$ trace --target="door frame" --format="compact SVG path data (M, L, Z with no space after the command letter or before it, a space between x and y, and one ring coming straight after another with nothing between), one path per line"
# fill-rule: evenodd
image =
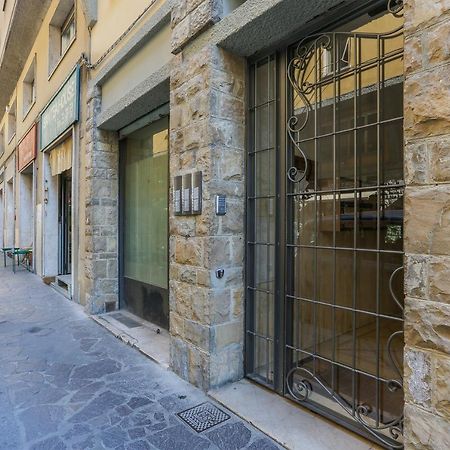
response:
M372 0L348 9L339 16L324 16L314 23L307 26L293 39L281 48L268 48L265 52L248 59L247 80L252 80L251 66L273 55L276 59L276 130L275 134L276 162L275 240L276 244L274 257L275 263L274 342L274 369L273 384L267 384L249 371L254 369L254 349L246 331L251 329L254 311L254 302L250 300L252 295L249 287L254 285L252 279L255 262L254 253L251 249L249 235L257 220L249 211L249 190L251 193L255 182L254 172L249 160L249 153L255 142L249 107L246 111L246 122L248 124L246 162L246 194L245 267L245 349L244 365L246 377L290 399L287 391L285 377L287 370L286 336L288 336L290 323L286 300L286 294L289 282L293 280L293 276L289 273L293 265L288 263L286 245L290 221L286 198L287 186L287 178L286 173L289 167L289 149L292 144L288 142L286 127L293 90L289 88L287 78L288 71L287 67L291 57L293 46L310 35L329 32L372 11L381 12L392 0ZM378 440L351 417L347 417L309 401L307 408L380 445ZM247 89L247 100L251 97Z
M59 240L58 269L59 275L68 275L72 273L73 254L72 241L72 237L73 231L72 227L73 211L73 197L72 172L70 175L70 179L64 172L58 175L59 205L58 218ZM68 185L70 190L70 218L67 217L68 207L66 200ZM71 246L70 255L70 260L68 250ZM70 227L70 233L67 232Z

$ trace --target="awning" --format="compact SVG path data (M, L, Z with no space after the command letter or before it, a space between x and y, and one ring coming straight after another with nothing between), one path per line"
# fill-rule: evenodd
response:
M71 169L72 165L72 137L69 137L64 141L49 152L50 163L52 176L58 175L67 170Z

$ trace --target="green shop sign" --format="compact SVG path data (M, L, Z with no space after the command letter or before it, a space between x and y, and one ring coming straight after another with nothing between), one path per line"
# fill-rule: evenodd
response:
M40 127L40 149L44 150L60 136L74 123L79 119L79 67L78 65L54 97L52 99L41 114Z

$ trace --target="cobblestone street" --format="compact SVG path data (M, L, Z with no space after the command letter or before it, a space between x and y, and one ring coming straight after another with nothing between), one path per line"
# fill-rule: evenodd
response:
M40 449L44 450L61 449L190 449L236 449L273 450L280 448L262 434L228 412L230 419L203 432L197 433L178 417L177 413L210 400L201 392L118 340L90 319L79 306L65 299L33 275L22 271L13 276L10 267L0 269L0 336L2 344L0 350L0 449Z

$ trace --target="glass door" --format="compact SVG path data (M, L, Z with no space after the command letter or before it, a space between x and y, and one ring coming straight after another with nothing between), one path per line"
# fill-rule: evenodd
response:
M250 110L251 142L248 153L246 370L248 376L309 408L366 436L387 448L402 448L403 410L403 158L403 21L401 3L389 2L389 10L372 12L346 22L337 30L309 36L293 47L254 62L250 68Z
M59 210L59 271L59 275L67 275L71 274L72 262L72 181L71 170L69 170L60 174L60 193L59 197L60 201Z
M121 290L120 295L121 307L147 320L164 328L168 328L169 313L168 302L168 116L129 134L121 143L120 179L121 193L120 221L121 249Z

